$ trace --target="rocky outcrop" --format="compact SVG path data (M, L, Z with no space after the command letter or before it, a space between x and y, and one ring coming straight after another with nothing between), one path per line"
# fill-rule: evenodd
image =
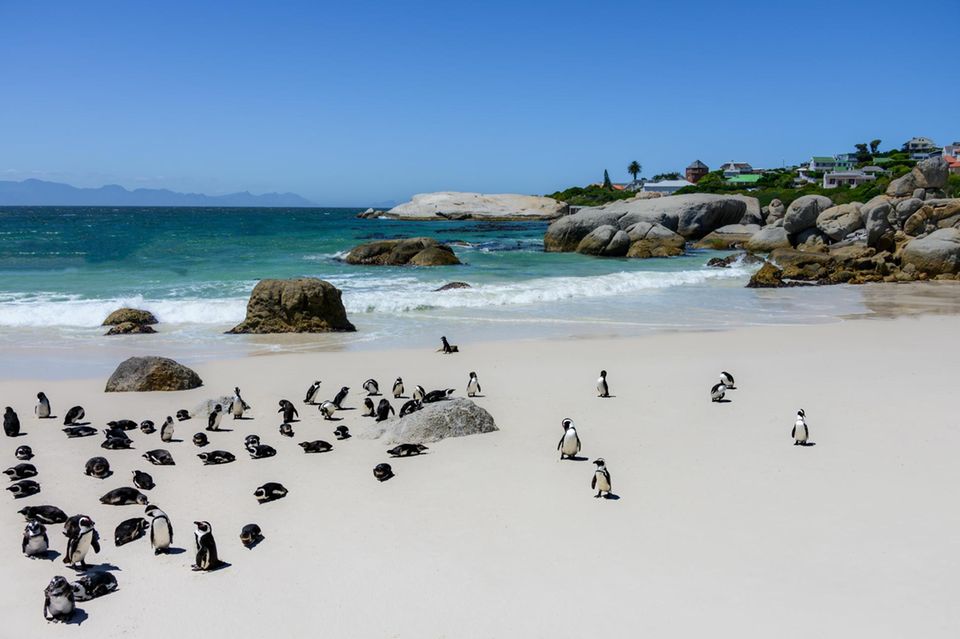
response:
M727 225L713 231L699 241L695 243L694 247L718 250L727 250L741 246L751 239L762 228L757 224L736 224L732 225Z
M749 252L741 252L732 254L722 258L718 257L712 258L707 262L706 266L717 268L728 268L735 264L742 265L762 264L765 260Z
M912 240L903 249L901 258L904 265L911 265L918 271L930 275L953 274L960 273L960 229L954 228L945 228L936 230L925 237Z
M202 386L202 380L194 371L171 359L160 357L148 356L146 357L132 357L122 362L111 376L106 384L105 392L139 392L188 390Z
M417 238L378 241L362 244L352 249L344 259L345 263L357 265L397 266L436 266L457 265L461 263L449 246L442 244L432 238L421 237Z
M926 189L941 189L945 187L947 183L949 166L943 156L937 156L937 157L926 159L919 162L911 171L916 187Z
M885 192L887 196L896 197L907 197L912 196L917 188L916 179L912 172L904 175L891 181Z
M131 322L123 322L110 327L111 328L104 334L108 336L115 335L140 334L153 334L157 332L152 326L145 324L138 324Z
M430 443L448 438L493 432L499 429L490 413L469 399L457 398L449 400L426 404L419 410L400 418L394 418L378 423L358 433L361 438L372 439L383 439L387 444L402 443Z
M771 263L765 262L758 271L753 274L746 286L749 288L777 288L783 286L782 271Z
M616 257L622 257L626 255L631 243L629 237L626 232L613 225L603 225L593 230L579 242L576 252L588 255Z
M786 208L780 199L773 199L767 208L767 216L765 221L770 224L783 218L786 212Z
M159 323L154 315L148 311L130 308L121 308L109 314L102 324L104 326L115 326L125 323L129 323L141 325L153 325Z
M863 227L863 219L861 215L862 203L854 203L837 205L829 208L820 213L816 220L816 227L826 236L835 241L840 241L851 233Z
M935 199L922 202L921 206L903 222L903 232L910 236L917 236L927 233L931 233L939 228L947 228L960 226L960 199Z
M548 220L555 219L567 213L568 209L567 204L547 197L512 194L486 194L462 192L435 192L415 195L410 202L399 205L380 215L393 218L412 220L472 219L481 220Z
M435 292L439 292L449 290L459 289L472 288L468 283L456 281L454 282L450 282L434 290Z
M341 297L341 291L328 282L314 278L299 278L286 280L270 279L262 280L254 287L247 305L246 319L227 333L307 333L341 331L355 331L355 327L348 321Z
M790 247L791 245L788 234L782 226L775 226L769 225L756 233L744 244L744 248L748 251L753 252L766 253L779 248Z
M894 217L894 210L890 203L885 196L879 196L872 199L861 207L861 213L866 231L866 242L868 246L884 249L890 249L893 244L894 227L890 224L890 219Z
M685 242L684 238L661 224L646 222L639 222L630 226L626 231L630 244L626 256L633 258L653 258L678 256L684 253Z
M783 226L788 234L796 234L815 226L819 215L833 206L832 202L829 198L819 195L806 195L798 198L789 205L784 216Z
M618 226L618 221L623 215L614 211L606 211L600 208L586 208L551 223L544 237L544 247L546 252L571 252L576 250L579 244L590 232L601 226Z

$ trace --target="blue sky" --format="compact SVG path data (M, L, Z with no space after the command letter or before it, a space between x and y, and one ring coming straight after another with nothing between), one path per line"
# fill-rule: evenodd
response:
M88 187L109 183L211 193L292 191L327 205L365 205L434 190L543 193L600 179L606 167L614 180L626 180L626 164L637 158L646 174L681 169L698 157L712 167L731 158L769 167L850 149L854 143L880 137L884 147L924 134L943 144L960 138L960 85L950 41L960 23L960 1L927 0L921 19L900 1L724 2L427 2L112 2L0 2L0 179L44 178Z

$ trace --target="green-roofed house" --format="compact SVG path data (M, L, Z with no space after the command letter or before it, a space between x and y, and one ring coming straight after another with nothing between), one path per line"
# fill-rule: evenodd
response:
M731 176L725 179L725 183L729 185L739 186L745 188L756 187L758 182L762 176L761 174L740 174L738 175Z
M831 156L814 156L809 163L808 170L812 172L825 172L834 171L837 167L837 161L835 157Z

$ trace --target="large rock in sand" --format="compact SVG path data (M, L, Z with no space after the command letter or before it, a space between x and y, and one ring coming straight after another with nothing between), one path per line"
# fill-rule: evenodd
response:
M788 234L796 234L813 227L817 221L819 214L833 206L832 202L829 198L819 195L804 195L791 202L785 213L783 225Z
M626 255L630 245L630 239L626 232L612 225L602 225L592 231L579 242L576 251L582 254L599 256L622 257Z
M352 249L344 259L348 264L359 265L394 266L436 266L457 265L461 263L449 246L440 243L433 238L423 237L378 241L362 244Z
M356 331L355 327L348 321L341 297L341 291L328 282L314 278L299 278L287 280L269 279L262 280L255 286L248 302L245 320L227 333L309 333L343 331Z
M631 243L626 256L633 258L649 258L670 257L683 255L685 251L685 241L683 237L660 224L645 222L639 222L627 228L626 232Z
M938 229L925 237L912 240L904 248L901 255L903 265L912 265L919 271L931 275L960 273L960 229L952 228Z
M411 201L394 207L382 215L387 217L416 220L461 219L496 220L546 220L558 218L568 211L568 204L547 197L512 194L485 194L465 192L435 192L415 195Z
M428 443L450 438L491 432L499 430L490 413L469 399L459 398L425 404L422 409L401 418L395 418L374 424L370 429L357 433L361 438L374 439L384 439L386 443Z
M136 392L188 390L202 386L202 379L192 370L171 359L153 356L132 357L122 362L111 376L106 384L105 392Z

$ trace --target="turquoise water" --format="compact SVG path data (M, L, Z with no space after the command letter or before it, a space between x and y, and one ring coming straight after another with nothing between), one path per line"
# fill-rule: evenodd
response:
M573 255L542 252L543 222L414 222L355 218L360 209L245 209L0 207L0 345L8 355L42 344L53 352L67 352L96 343L103 352L165 349L189 358L302 348L432 344L442 332L460 341L517 337L631 334L652 330L721 328L762 323L803 323L825 321L856 309L856 296L823 295L812 291L758 291L742 288L750 274L748 268L712 269L704 265L715 252L701 251L679 258L652 260L602 259ZM251 338L223 335L223 331L243 319L246 298L261 277L321 276L342 289L347 312L360 331L353 335ZM427 235L452 244L464 266L399 268L350 266L339 260L353 245L368 240ZM162 323L162 335L100 339L102 318L121 305L153 310ZM469 282L471 289L434 292L440 285L453 280Z

